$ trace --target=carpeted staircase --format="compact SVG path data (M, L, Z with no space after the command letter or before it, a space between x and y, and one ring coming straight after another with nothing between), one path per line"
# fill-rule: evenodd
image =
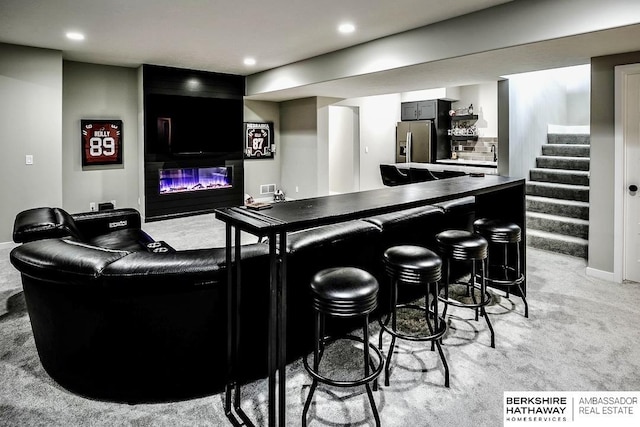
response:
M530 170L530 178L526 185L526 206L527 244L533 247L587 259L588 251L589 186L590 138L588 133L548 133L547 144L542 146L542 155L536 159L536 167Z

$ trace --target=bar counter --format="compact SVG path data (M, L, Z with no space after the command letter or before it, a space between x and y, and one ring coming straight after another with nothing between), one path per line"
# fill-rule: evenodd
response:
M252 425L240 407L240 385L236 381L237 376L238 324L237 318L240 269L240 263L233 264L233 259L241 259L240 231L269 238L270 265L270 300L268 365L269 369L269 397L268 426L286 425L286 377L285 373L286 337L286 312L287 260L286 251L278 251L277 247L286 248L287 233L303 229L342 222L405 209L427 205L468 196L476 196L476 216L507 219L521 226L524 241L525 238L525 179L492 175L476 177L467 175L459 177L344 194L296 200L273 204L272 208L259 211L250 210L245 207L222 208L215 211L216 218L226 223L226 254L228 267L235 264L235 268L228 268L228 344L227 349L229 377L226 391L225 410L233 425L243 424ZM526 254L524 249L521 254L522 270L526 270ZM235 245L231 240L235 227ZM526 282L522 287L526 294ZM525 240L522 248L526 248Z

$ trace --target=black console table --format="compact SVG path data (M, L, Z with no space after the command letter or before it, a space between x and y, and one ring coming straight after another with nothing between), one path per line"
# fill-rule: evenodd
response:
M222 208L215 211L216 218L226 223L226 262L228 274L228 340L227 344L228 376L225 394L225 412L234 425L253 425L240 406L240 385L238 381L237 363L239 336L239 291L241 270L239 261L241 254L240 234L244 231L260 237L267 236L269 240L270 266L270 290L268 330L269 343L268 358L268 426L286 426L286 306L287 266L286 245L287 233L298 230L427 205L468 196L476 196L476 215L481 216L508 219L518 224L523 230L522 237L526 240L525 225L525 180L500 176L490 175L480 177L466 176L353 193L298 200L275 204L271 209L256 211L241 207ZM520 253L523 272L526 267L526 249ZM526 282L522 289L526 294ZM234 227L236 239L232 238Z

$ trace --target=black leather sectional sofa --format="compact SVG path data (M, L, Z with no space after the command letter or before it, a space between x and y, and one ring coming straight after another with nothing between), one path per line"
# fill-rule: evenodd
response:
M156 242L142 230L139 212L130 208L70 215L60 208L37 208L18 213L14 226L14 240L22 244L11 252L11 262L21 273L25 297L38 353L43 366L53 379L73 392L93 398L127 402L166 401L206 395L223 390L226 370L226 271L224 247L194 250L176 251L166 242ZM381 287L378 313L388 308L387 281L381 263L382 252L393 244L410 243L432 246L434 234L446 228L468 228L474 217L474 198L465 199L291 233L287 240L288 262L287 360L294 360L312 349L312 315L308 286L311 277L322 268L338 265L359 266L378 277ZM244 246L242 251L241 374L246 381L266 375L268 272L268 244L256 243Z

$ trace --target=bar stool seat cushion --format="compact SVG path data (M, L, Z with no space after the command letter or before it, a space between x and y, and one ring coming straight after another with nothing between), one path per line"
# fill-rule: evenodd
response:
M497 219L492 219L482 218L474 221L474 230L493 243L516 243L521 241L521 228L515 223Z
M483 259L487 257L487 252L488 242L484 237L464 230L446 230L436 235L436 241L440 252L443 256L457 260L464 260Z
M441 274L442 260L437 254L427 248L411 245L401 245L392 247L386 250L383 256L386 270L389 275L396 278L402 282L420 284L438 282L441 278Z
M341 317L360 316L371 312L377 307L377 296L379 285L376 279L366 271L353 267L337 267L323 270L317 273L311 281L311 287L314 308L323 313L333 316Z

